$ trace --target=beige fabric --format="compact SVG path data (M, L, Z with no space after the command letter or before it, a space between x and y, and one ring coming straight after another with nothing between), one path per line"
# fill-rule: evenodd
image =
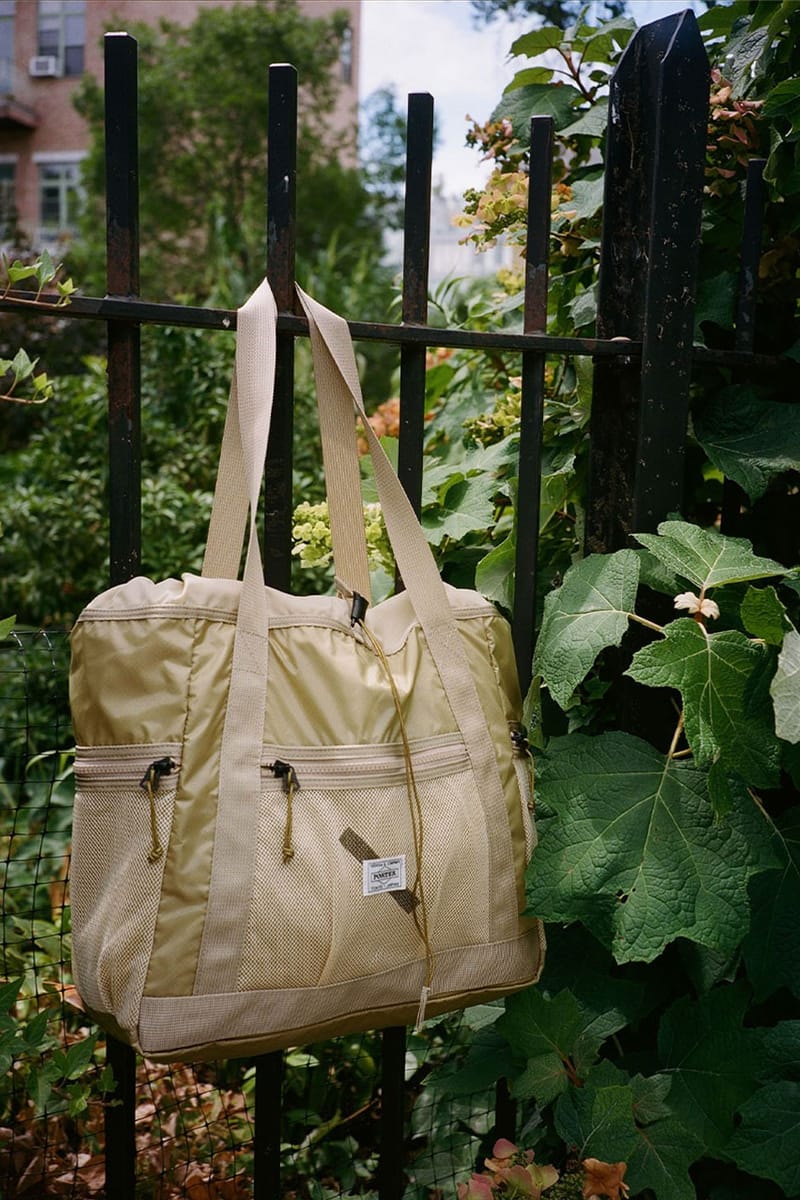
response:
M226 452L203 576L156 582L141 578L107 591L85 608L72 634L71 702L79 746L74 845L74 951L77 976L89 1007L118 1035L165 1059L227 1045L240 1053L294 1043L306 1032L364 1028L414 1018L427 959L412 895L405 907L393 893L364 896L362 863L352 846L365 845L376 859L404 857L409 889L418 871L401 732L408 740L423 816L422 872L434 970L431 1014L520 987L537 977L541 964L541 930L522 918L525 865L532 845L526 787L508 732L522 710L508 625L478 593L443 586L418 523L375 437L370 438L387 524L407 590L368 611L367 623L384 656L383 663L350 622L350 602L342 597L293 597L263 586L255 519L261 468L269 430L275 323L274 306L264 284L240 313ZM360 400L346 325L302 295L311 318L328 468L347 480L353 419ZM167 744L176 767L154 796L163 854L151 863L150 808L139 781ZM231 462L244 472L250 515L245 579L236 581L225 529L241 524L242 492L227 477ZM359 563L359 539L347 515L336 536L352 544L338 562ZM290 797L271 766L276 759L293 764L299 787ZM340 512L352 513L351 476L340 492Z

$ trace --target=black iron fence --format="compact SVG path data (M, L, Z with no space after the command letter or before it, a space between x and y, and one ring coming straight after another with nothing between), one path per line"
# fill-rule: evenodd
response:
M631 530L647 531L682 504L683 458L692 369L703 364L752 367L762 361L753 354L753 307L759 248L761 195L759 167L750 170L735 350L721 352L692 346L708 103L708 63L694 16L687 11L638 30L611 82L597 337L567 338L547 335L548 267L553 126L550 117L532 120L523 333L495 333L431 327L427 322L433 102L427 93L409 97L402 319L396 326L351 321L354 338L392 343L400 348L399 475L414 505L421 506L426 350L437 346L520 354L522 394L513 627L522 688L530 682L535 610L545 367L548 356L588 356L594 364L587 549L598 552L623 546ZM233 330L236 312L155 303L139 298L136 43L124 33L106 36L107 296L73 299L67 318L104 320L108 326L110 583L121 583L138 573L141 556L140 497L140 329L150 324ZM271 586L289 589L292 512L292 409L294 342L308 333L294 303L297 78L291 65L270 67L266 271L279 307L277 388L265 481L265 573ZM260 1200L282 1197L284 1057L274 1053L258 1059L242 1083L234 1130L218 1106L207 1136L220 1154L240 1153L240 1165L231 1168L232 1191L192 1191L208 1182L185 1165L172 1182L187 1195L252 1195ZM162 1184L170 1159L163 1149L167 1118L143 1102L134 1052L110 1039L107 1054L117 1084L105 1112L105 1195L124 1200L139 1194L172 1195ZM380 1200L400 1200L406 1189L408 1129L406 1030L384 1031L379 1066L368 1059L376 1080L368 1109L378 1158L373 1185ZM8 1191L45 1195L53 1181L29 1168L43 1140L32 1135L31 1146L5 1130L2 1157ZM515 1107L501 1086L484 1124L500 1134L513 1135ZM174 1106L201 1111L207 1088L202 1072L172 1091ZM147 1183L154 1141L140 1131L160 1121L161 1185ZM52 646L17 639L23 677L37 654L54 655ZM53 863L47 882L66 881L66 862ZM75 1126L62 1121L54 1135L75 1140ZM441 1188L450 1176L418 1175ZM67 1171L54 1193L69 1194ZM52 790L57 777L54 770L43 782Z

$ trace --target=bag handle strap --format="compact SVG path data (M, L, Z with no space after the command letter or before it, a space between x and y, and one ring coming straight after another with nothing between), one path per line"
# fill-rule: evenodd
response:
M224 978L231 948L244 937L237 907L230 903L230 879L252 877L255 849L248 822L242 819L242 809L257 813L261 789L261 753L265 718L268 672L269 618L256 518L272 412L276 358L277 308L268 284L264 281L238 312L236 354L229 405L230 427L226 423L227 467L239 466L241 481L232 501L237 521L243 495L249 508L247 552L234 638L231 672L219 757L217 826L214 842L208 903L195 981L195 992L216 991ZM232 510L221 510L216 530L223 528ZM241 525L235 548L237 568L241 545ZM223 478L222 494L226 495L226 482Z
M355 454L355 428L353 413L343 424L335 418L331 405L319 404L319 416L336 579L353 591L357 591L369 601L371 593L358 460ZM203 577L238 579L242 543L249 503L243 463L239 407L236 389L232 388L225 423L218 471L202 569Z
M423 631L457 725L461 731L493 833L488 849L492 878L498 886L514 889L513 870L504 795L495 748L449 599L431 550L411 504L364 411L354 353L347 322L312 299L297 286L298 295L309 322L319 405L326 405L337 418L331 424L343 427L352 424L353 410L361 417L374 467L376 483L389 538L412 606Z

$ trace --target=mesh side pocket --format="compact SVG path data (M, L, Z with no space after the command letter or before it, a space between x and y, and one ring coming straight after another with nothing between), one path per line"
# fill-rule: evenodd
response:
M71 884L74 971L79 992L91 1009L112 1014L120 1025L134 1036L154 935L176 789L162 785L156 796L157 825L163 852L159 860L152 863L147 859L152 847L149 801L144 791L133 783L111 786L81 786L79 781L74 806Z
M413 913L420 908L409 894L417 873L406 785L363 785L338 789L300 789L294 799L293 830L294 858L288 863L281 862L286 799L277 789L263 792L256 875L238 990L333 984L362 977L424 959L426 951ZM471 772L466 771L417 782L424 818L423 875L432 951L488 941L490 895L488 841L482 809L476 798ZM362 858L386 859L405 855L407 890L364 896Z

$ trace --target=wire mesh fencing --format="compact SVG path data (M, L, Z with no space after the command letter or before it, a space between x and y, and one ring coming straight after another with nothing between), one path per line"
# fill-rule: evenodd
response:
M0 974L0 1193L4 1198L64 1196L80 1199L105 1196L104 1118L106 1106L117 1103L103 1036L83 1010L71 976L69 875L74 753L67 692L69 649L66 631L14 631L0 643L0 763L2 931ZM167 1066L138 1059L136 1080L136 1194L155 1200L238 1200L252 1195L255 1086L255 1065L247 1060ZM375 1197L380 1145L380 1034L367 1032L290 1050L284 1055L280 1135L284 1200L331 1200L346 1196ZM407 1148L406 1153L407 1200L448 1200L456 1195L456 1182L468 1176L494 1125L494 1087L471 1092L446 1087L448 1075L456 1072L474 1032L492 1013L485 1007L429 1022L419 1034L409 1033L406 1055Z

